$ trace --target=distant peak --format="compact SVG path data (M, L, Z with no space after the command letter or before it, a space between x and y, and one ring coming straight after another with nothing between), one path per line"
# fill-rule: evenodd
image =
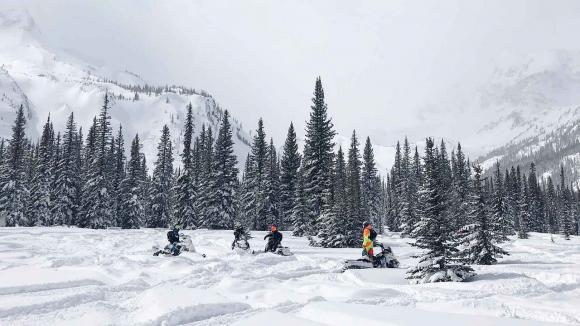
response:
M27 32L36 34L40 32L33 18L26 9L10 9L6 10L0 11L0 29L15 29Z

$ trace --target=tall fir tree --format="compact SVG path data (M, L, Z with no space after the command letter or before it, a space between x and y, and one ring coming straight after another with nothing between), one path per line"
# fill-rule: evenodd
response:
M280 162L280 213L284 220L286 225L293 225L294 221L291 218L294 208L295 200L294 200L297 189L299 168L301 163L301 158L299 152L295 131L292 122L289 127Z
M560 205L561 209L559 213L560 217L560 231L565 240L569 240L572 233L572 223L571 216L573 215L572 210L573 210L570 189L566 185L564 170L563 164L560 168Z
M457 248L452 237L453 233L449 216L445 212L445 194L440 183L440 177L442 161L437 152L432 139L428 138L426 142L423 170L423 181L419 193L419 203L420 219L410 235L417 240L411 245L423 250L418 264L407 272L407 278L418 283L423 283L449 281L463 281L473 275L472 269L456 259L461 253Z
M465 234L460 241L467 248L461 252L468 264L488 265L496 263L498 258L508 254L508 253L497 245L508 240L505 234L503 216L499 217L498 212L503 213L501 206L501 200L496 189L492 212L490 212L486 197L485 190L483 187L482 172L481 166L474 166L473 188L469 204L471 208L469 215L469 221L473 222L467 225L462 228L461 233ZM499 172L499 162L496 165L496 172ZM501 176L495 178L496 182L501 179Z
M159 143L157 149L157 159L155 163L155 167L153 173L151 195L150 199L151 203L151 214L150 219L147 223L147 227L166 227L169 223L173 221L172 216L173 210L172 206L173 166L173 150L168 126L164 125Z
M302 173L302 169L300 169L298 176L298 181L294 197L294 201L293 208L291 215L292 225L292 234L295 236L303 236L307 234L308 220L307 204L305 196L304 187L304 183Z
M113 164L111 178L111 191L113 195L114 209L115 209L114 218L117 226L121 226L122 221L121 214L123 198L124 196L121 189L121 182L126 178L126 159L124 145L124 140L122 126L120 125L117 135L112 146L113 149L112 154L112 160Z
M30 220L30 225L45 226L53 225L51 210L52 209L51 196L52 176L53 169L51 168L53 163L53 157L55 149L54 129L49 116L44 126L38 149L38 154L35 160L35 165L30 187L30 193L32 204Z
M238 178L237 159L233 151L232 129L230 124L228 111L226 110L223 116L215 146L215 152L213 156L213 166L211 170L210 185L208 200L207 204L208 208L207 215L210 227L214 229L221 229L232 228L236 219L237 206L236 199L236 190L238 186L237 182Z
M276 149L271 138L267 153L266 172L264 183L264 205L265 219L268 225L275 224L280 228L284 228L284 221L280 218L279 199L280 177L280 167L278 162Z
M510 210L507 203L506 196L505 186L503 177L501 173L499 160L495 165L494 178L494 189L491 200L491 218L492 222L497 224L501 229L502 235L506 236L515 234L513 223L512 225L513 218L510 214Z
M546 220L548 227L548 231L551 235L558 232L558 212L557 214L558 206L558 199L554 184L551 176L548 176L547 182L546 197Z
M28 143L25 134L25 129L26 119L24 113L24 108L21 104L17 112L15 121L12 127L12 135L8 145L7 158L5 159L3 168L5 177L2 179L0 198L0 210L6 218L6 226L30 225L30 221L26 211L26 207L29 196L29 190L26 183L26 167L25 162L27 157Z
M537 180L535 163L531 162L530 166L528 178L529 196L529 206L530 218L528 226L529 230L537 232L542 232L545 228L544 224L543 207L541 191L539 184Z
M470 209L469 206L469 194L471 190L470 173L470 169L460 143L458 143L456 153L455 153L452 165L452 181L450 198L451 202L452 226L453 230L458 230L468 223L466 217Z
M344 236L345 236L345 243L351 247L360 246L361 235L360 234L364 220L361 211L361 168L360 153L358 147L359 145L355 130L353 133L351 139L351 144L348 152L347 171L346 175L347 181L346 185L347 193L347 217L348 221Z
M523 239L528 239L528 229L530 217L529 208L529 190L528 183L526 179L526 175L520 176L519 167L518 168L518 183L521 187L518 204L518 213L519 211L518 220L518 238Z
M332 171L334 140L335 132L333 129L333 124L327 113L327 106L325 102L324 92L320 77L318 77L315 84L314 96L312 99L313 104L311 107L310 117L306 127L306 132L303 165L303 173L304 197L306 202L308 218L306 222L310 225L304 227L310 235L314 235L316 229L314 226L318 217L321 213L329 194L332 190Z
M196 187L196 173L195 169L199 162L199 153L194 153L195 148L192 148L193 130L193 111L192 104L188 103L183 136L183 151L181 155L182 163L182 171L176 181L175 198L175 211L174 216L176 223L180 224L183 228L191 229L197 227L198 223L196 215L196 208L195 201L197 196Z
M390 232L391 231L397 232L401 230L401 227L408 227L406 222L403 220L408 212L407 210L408 206L406 202L405 203L403 198L404 190L404 185L402 171L402 155L400 142L397 142L396 147L394 164L390 174L391 194L391 217L389 225ZM405 213L401 211L405 209Z
M83 188L82 217L79 221L79 225L84 227L99 228L104 228L113 225L113 201L111 197L110 180L110 149L112 136L109 98L109 94L105 94L104 101L98 119L96 119L88 139L88 159L85 182Z
M382 230L382 220L379 214L380 210L380 179L378 178L378 174L375 163L374 154L371 142L370 137L366 137L365 146L363 152L363 159L361 179L361 207L362 213L361 219L371 222L377 230ZM408 164L408 169L410 168L410 164Z
M212 163L214 151L214 139L212 130L209 126L206 130L204 138L199 140L203 143L202 151L200 152L201 160L201 166L197 196L198 195L198 204L199 223L200 227L211 228L211 221L208 215L208 207L207 203L210 199L211 193L211 180L213 164Z
M311 240L311 244L318 246L334 248L344 247L348 246L347 239L347 232L351 227L349 221L349 217L347 213L349 208L348 202L347 183L347 175L346 164L343 152L340 146L335 161L335 165L333 170L334 202L332 206L326 207L321 216L318 224L319 226L317 237L317 241Z
M143 201L144 201L142 188L144 180L143 179L141 162L140 141L138 135L136 135L131 144L130 157L127 163L125 178L121 181L120 186L121 203L119 213L119 226L124 229L132 229L139 228L145 221L143 220L145 212Z
M265 230L267 226L267 220L265 202L265 184L267 176L268 154L268 147L266 141L266 136L264 131L262 118L258 122L258 126L252 142L251 148L249 168L244 179L246 192L243 199L244 211L249 220L248 225L255 230Z

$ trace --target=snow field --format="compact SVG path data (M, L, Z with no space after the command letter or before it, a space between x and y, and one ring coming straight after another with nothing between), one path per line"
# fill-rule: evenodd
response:
M411 257L418 252L397 234L385 234L380 240L391 247L400 260L402 269L352 270L340 274L341 263L345 258L359 258L361 249L327 249L310 247L306 238L294 238L286 232L283 244L291 248L295 255L286 257L269 254L237 254L231 251L232 231L183 231L191 236L198 253L187 252L177 257L152 257L152 246L166 244L166 230L94 230L55 227L51 228L0 228L0 325L273 325L414 325L423 323L457 325L543 325L549 322L580 324L580 239L576 237L566 242L556 235L552 244L549 235L532 233L529 240L514 240L504 246L512 253L495 266L476 266L477 275L471 282L411 285L404 279L406 268L417 262ZM263 232L252 232L251 247L256 250L264 249Z

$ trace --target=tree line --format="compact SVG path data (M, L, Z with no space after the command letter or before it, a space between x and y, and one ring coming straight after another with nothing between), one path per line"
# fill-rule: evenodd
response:
M559 233L566 239L579 232L580 197L578 191L566 183L563 165L560 170L559 183L556 187L550 175L545 180L537 178L535 164L531 163L527 175L518 166L502 171L500 163L496 162L491 177L484 177L481 165L471 165L463 152L460 144L449 154L443 141L437 147L432 138L427 138L422 158L416 146L413 152L406 138L402 147L397 143L394 164L386 180L386 225L390 230L399 232L414 239L413 245L421 249L418 265L410 269L407 277L417 282L460 281L473 275L471 264L492 264L508 253L499 245L508 240L508 236L515 235L521 239L527 239L529 232L540 232Z
M312 244L328 246L353 246L357 244L360 225L366 219L381 222L381 183L375 165L370 138L366 140L363 157L361 161L358 139L355 132L346 159L342 149L334 153L334 127L327 113L322 83L319 77L316 82L310 118L307 126L304 152L300 153L294 128L291 123L282 153L278 155L272 139L268 141L261 118L251 144L251 149L240 178L233 147L232 130L229 113L225 110L217 134L203 124L198 136L194 137L192 105L188 105L183 137L183 152L175 153L168 127L163 125L153 169L150 174L138 134L131 141L129 156L126 156L123 129L112 130L110 94L105 94L103 104L85 136L82 129L77 126L73 113L69 116L64 132L56 132L49 117L44 125L40 139L35 143L25 136L26 119L23 107L19 108L10 139L0 141L0 212L7 226L37 226L70 225L91 228L117 228L162 227L178 224L185 228L228 229L239 223L257 230L264 230L272 223L299 236L310 236ZM176 169L174 165L174 154L180 154L181 165Z
M168 126L163 126L153 170L150 174L139 137L135 135L131 142L129 157L125 155L124 135L121 125L115 133L111 125L109 94L105 94L103 104L85 136L70 114L64 131L56 133L49 116L37 144L26 138L24 109L20 106L9 141L0 141L0 211L8 226L36 226L69 225L91 228L117 228L164 227L177 223L186 228L230 229L237 223L255 230L265 230L272 223L298 236L307 236L312 246L335 247L359 247L361 240L361 224L369 220L381 232L387 228L413 238L423 253L418 266L410 271L409 277L420 281L462 279L471 273L469 263L491 264L506 253L499 245L514 233L525 239L530 231L560 233L566 238L579 232L580 194L565 180L562 166L558 186L550 178L538 178L532 162L527 174L517 166L502 172L498 161L493 176L484 178L481 166L472 166L459 145L449 154L443 141L438 147L430 137L422 154L405 139L403 146L397 143L394 165L384 179L378 174L370 138L366 138L362 149L357 133L353 131L349 147L335 149L335 130L326 105L322 83L319 77L315 85L303 149L300 153L294 126L290 124L282 152L278 154L272 138L268 139L261 118L258 123L243 170L238 172L229 113L225 110L216 134L203 124L198 136L194 137L192 105L188 105L183 134L183 151L175 153ZM176 169L174 165L174 153L179 155L182 164Z

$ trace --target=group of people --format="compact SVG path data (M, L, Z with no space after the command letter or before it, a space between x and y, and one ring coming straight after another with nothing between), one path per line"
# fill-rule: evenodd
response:
M363 222L363 239L362 243L363 249L363 256L367 256L369 260L373 261L375 257L373 249L374 248L377 235L370 222ZM250 246L248 241L251 237L247 229L239 223L235 225L234 232L234 240L231 245L232 249L239 248L243 250L249 250ZM167 234L169 244L165 249L170 255L178 255L181 251L182 247L180 243L180 237L179 233L181 226L176 224ZM270 231L264 238L264 240L269 239L263 252L275 252L281 244L283 237L282 233L278 231L277 225L273 224L270 227Z

